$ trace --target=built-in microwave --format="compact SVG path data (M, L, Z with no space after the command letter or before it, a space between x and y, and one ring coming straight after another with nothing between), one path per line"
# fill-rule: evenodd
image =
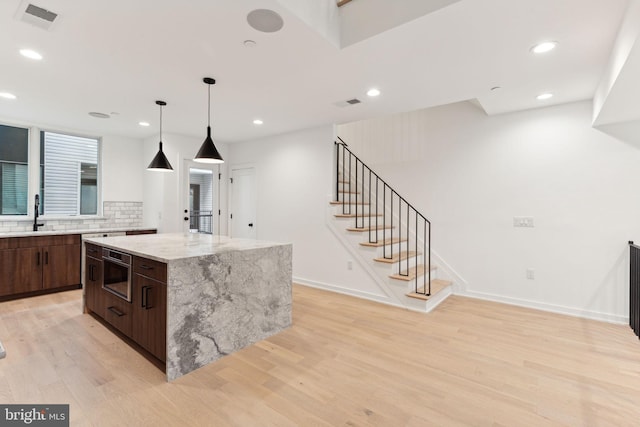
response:
M132 257L128 254L107 248L103 248L103 252L102 256L103 262L103 289L131 303L132 288L131 290L131 273Z

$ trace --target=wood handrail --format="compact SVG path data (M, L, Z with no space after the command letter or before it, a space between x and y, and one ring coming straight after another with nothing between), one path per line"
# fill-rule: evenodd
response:
M353 0L340 0L337 2L337 6L340 7L348 3Z

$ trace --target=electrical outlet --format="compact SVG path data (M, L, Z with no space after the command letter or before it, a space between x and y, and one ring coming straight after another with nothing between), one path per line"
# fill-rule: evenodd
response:
M353 262L350 260L348 260L347 263L347 270L352 270L353 268Z
M534 226L534 221L533 217L513 217L513 226L516 227L522 227L533 228Z
M528 268L526 271L526 278L529 280L534 280L535 278L535 270L532 268Z

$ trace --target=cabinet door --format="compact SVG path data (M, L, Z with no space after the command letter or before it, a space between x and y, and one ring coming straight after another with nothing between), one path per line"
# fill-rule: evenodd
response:
M73 285L77 285L81 283L80 276L81 248L80 244L50 246L42 248L42 256L44 264L43 277L43 285L44 289L49 289Z
M0 250L0 296L16 294L35 291L42 289L42 265L43 261L40 248L20 248L14 249Z
M162 283L139 274L134 274L133 281L133 296L132 300L133 310L133 321L132 338L140 345L156 357L162 361L166 361L166 329L167 293L166 284Z
M86 309L95 313L101 317L105 317L105 300L103 296L104 292L102 289L102 261L91 257L86 257L85 280L85 293Z

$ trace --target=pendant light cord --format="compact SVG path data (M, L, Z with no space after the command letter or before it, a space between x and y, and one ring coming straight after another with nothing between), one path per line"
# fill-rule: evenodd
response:
M162 144L162 105L160 105L160 144Z
M209 91L208 89L208 127L210 127L211 109L210 95L211 91L211 84L209 84L208 87Z

